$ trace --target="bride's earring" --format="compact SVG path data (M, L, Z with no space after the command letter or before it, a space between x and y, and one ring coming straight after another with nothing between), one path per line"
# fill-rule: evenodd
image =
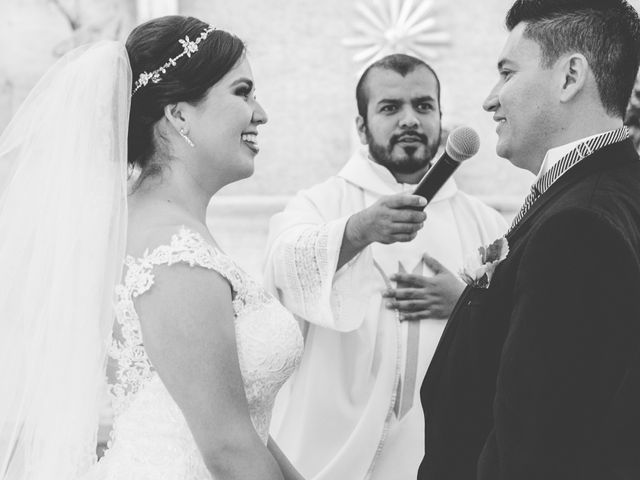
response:
M180 128L179 133L183 138L189 146L194 147L196 146L188 136L184 129Z

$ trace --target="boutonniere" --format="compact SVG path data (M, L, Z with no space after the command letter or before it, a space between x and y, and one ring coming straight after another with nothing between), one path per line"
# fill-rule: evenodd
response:
M497 265L505 259L509 252L509 248L508 243L505 237L501 237L489 245L478 248L477 252L467 257L465 261L464 267L460 274L465 283L473 287L480 288L488 288Z

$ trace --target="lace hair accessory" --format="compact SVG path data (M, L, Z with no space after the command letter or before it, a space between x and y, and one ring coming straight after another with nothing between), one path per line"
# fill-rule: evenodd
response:
M166 63L157 69L151 72L142 72L134 84L133 95L141 88L147 85L150 81L153 83L159 83L162 79L161 74L165 74L168 68L176 66L179 59L186 55L188 57L197 52L201 41L205 40L210 33L215 31L215 27L209 26L194 40L190 40L188 35L183 39L179 39L179 43L183 47L183 51L178 55L169 59Z

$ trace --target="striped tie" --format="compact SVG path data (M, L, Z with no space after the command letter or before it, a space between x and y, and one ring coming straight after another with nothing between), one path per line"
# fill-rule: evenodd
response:
M519 223L539 197L544 194L549 187L561 176L567 171L578 163L584 158L590 155L600 149L609 145L629 138L630 134L627 126L604 133L579 144L563 157L547 172L543 175L532 185L531 190L520 210L515 217L509 230L510 233Z

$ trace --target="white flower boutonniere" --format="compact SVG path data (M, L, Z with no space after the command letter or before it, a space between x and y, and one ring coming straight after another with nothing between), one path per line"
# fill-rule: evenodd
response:
M505 259L509 252L509 248L508 243L505 237L501 237L486 247L482 246L478 249L476 253L467 257L465 261L464 267L460 274L465 283L473 287L480 288L488 288L497 265Z

